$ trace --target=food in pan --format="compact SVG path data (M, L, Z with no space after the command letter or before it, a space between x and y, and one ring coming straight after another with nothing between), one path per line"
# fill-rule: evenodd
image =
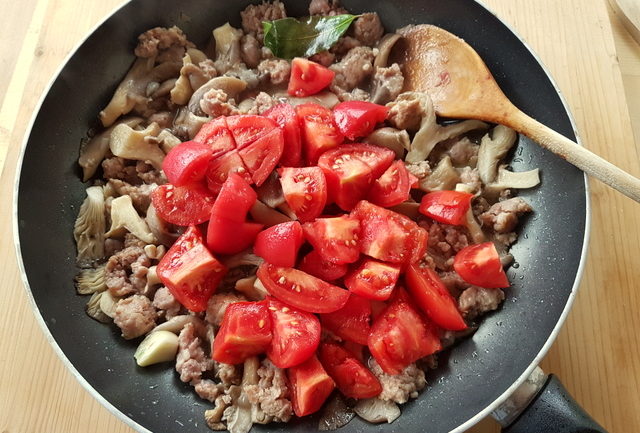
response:
M398 406L417 396L427 385L424 371L437 365L437 353L477 328L481 315L498 308L509 285L505 272L519 217L533 209L513 191L538 185L538 170L514 174L503 161L518 139L514 130L473 120L438 122L428 94L404 90L402 65L389 62L389 54L402 36L385 32L377 13L350 14L335 2L312 0L307 18L289 18L281 2L251 5L241 12L242 29L226 24L213 30L213 44L200 51L179 28L154 28L139 36L135 62L99 116L103 128L84 144L78 161L89 184L74 230L81 270L76 280L78 293L91 296L86 311L94 319L119 326L124 339L140 341L133 357L140 366L172 361L180 378L213 406L204 416L211 429L246 433L253 423L283 422L323 410L321 429L336 429L357 414L370 422L391 422L401 414Z

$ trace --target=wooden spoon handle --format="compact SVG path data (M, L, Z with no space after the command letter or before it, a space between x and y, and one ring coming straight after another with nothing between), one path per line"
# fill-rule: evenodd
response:
M508 116L509 126L529 137L545 148L556 154L582 170L589 175L596 178L634 200L640 203L640 180L609 162L530 117L518 110L513 116Z

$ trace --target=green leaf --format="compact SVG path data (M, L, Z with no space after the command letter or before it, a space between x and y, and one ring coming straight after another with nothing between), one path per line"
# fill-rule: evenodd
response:
M264 37L264 45L270 49L275 56L286 59L291 59L295 57L309 57L317 53L331 48L347 30L351 24L359 15L344 14L333 16L313 16L300 21L294 18L286 18L273 21L263 21Z

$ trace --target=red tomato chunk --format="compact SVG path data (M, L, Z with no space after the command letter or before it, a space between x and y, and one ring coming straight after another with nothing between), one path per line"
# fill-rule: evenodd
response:
M183 226L187 226L193 224L200 224L208 220L215 199L208 189L200 184L196 183L178 187L170 184L159 185L151 194L151 200L158 215L164 220L172 224Z
M291 221L273 226L259 233L255 241L254 250L255 254L261 257L268 263L282 267L294 267L296 263L298 252L301 246L304 242L303 231L299 222L295 221Z
M419 210L423 214L439 222L454 225L464 225L466 222L466 213L470 207L473 194L456 191L437 191L426 194L422 199Z
M384 263L370 259L366 259L360 266L348 274L345 280L346 287L353 293L368 299L385 301L390 297L397 283L400 273L400 266L392 264Z
M333 119L333 115L331 110L317 104L309 103L296 106L295 110L300 124L304 158L308 165L315 165L323 152L337 146L343 142L344 138L335 125Z
M272 339L271 344L267 351L268 358L279 368L288 368L301 364L314 354L320 342L321 330L320 322L316 316L287 305L271 297L267 297L268 308L272 325Z
M320 315L320 319L323 326L337 336L345 340L364 345L366 345L370 331L371 307L368 300L352 294L345 305L341 309L334 312Z
M287 371L291 387L292 398L291 400L295 415L300 417L305 416L318 411L322 406L335 387L335 383L326 372L318 360L315 355L299 366L291 368Z
M337 344L333 343L324 343L320 346L319 355L320 361L329 375L335 382L337 387L345 396L358 399L371 398L379 395L382 391L382 387L379 381L368 368L346 350Z
M223 185L220 192L211 209L211 215L226 219L230 221L239 222L244 222L249 210L257 200L257 194L246 181L236 173L231 173Z
M230 304L225 311L222 323L213 343L212 352L212 358L220 363L235 364L243 363L247 358L264 353L270 346L272 338L271 321L266 301L260 302L241 302Z
M426 267L422 267L416 264L412 264L407 268L406 279L409 290L414 299L423 312L435 323L442 328L450 330L465 330L467 326L459 311L455 300L440 279L437 273L431 269Z
M290 104L279 104L266 111L263 115L275 121L283 131L284 143L284 149L279 163L284 167L298 167L302 165L302 151L301 132L295 110Z
M349 297L349 292L296 269L279 267L264 263L258 268L257 275L269 293L283 302L305 311L313 313L328 313L338 310L344 306Z
M298 267L301 270L322 280L329 282L334 281L343 277L348 273L348 266L345 264L338 264L332 263L323 259L318 252L314 250L305 256Z
M291 69L291 73L287 91L290 95L298 97L305 97L313 95L319 92L330 85L334 78L335 74L333 71L319 64L303 58L297 57L292 60Z
M369 102L355 100L342 102L333 108L334 118L335 123L342 134L350 140L365 137L371 133L377 124L385 121L389 110L387 107Z
M317 219L312 223L307 223L303 226L305 237L313 246L322 259L332 263L339 264L352 263L358 260L360 253L359 244L360 224L359 220L348 216L343 216L332 218L321 218Z
M305 168L282 168L278 170L283 193L286 201L289 206L301 222L312 221L321 214L325 206L327 199L327 187L325 177L321 169L317 167L307 167Z
M495 246L492 242L487 242L481 244L471 245L458 252L454 259L454 269L465 281L471 284L486 288L506 288L510 285L502 266L500 258Z
M193 141L189 141L180 144L172 149L165 157L162 164L162 168L169 182L175 186L181 186L200 181L204 178L209 162L212 158L212 151L209 145L204 144Z
M414 177L407 171L405 164L401 161L394 161L392 165L374 182L368 194L368 200L375 204L384 207L390 207L395 206L409 199Z
M205 247L201 233L195 226L190 226L184 234L180 236L161 260L157 266L157 273L159 278L177 300L188 309L195 312L200 312L206 310L208 301L227 271L226 267L215 258Z

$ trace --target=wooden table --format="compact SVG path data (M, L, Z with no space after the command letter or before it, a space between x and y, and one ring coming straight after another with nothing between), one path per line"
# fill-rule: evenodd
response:
M3 346L0 355L0 433L46 433L131 432L129 428L96 402L76 381L56 356L36 323L18 274L11 233L11 196L18 152L33 110L43 90L66 55L95 23L102 19L120 0L85 1L75 0L24 0L3 3L0 20L0 171L4 165L0 186L0 230L3 235L0 244L0 337ZM561 333L542 365L545 370L558 374L572 393L598 421L612 432L640 432L640 292L637 287L640 276L640 206L593 180L591 184L592 204L592 227L589 257L584 278L573 309ZM639 141L634 142L631 125L640 139L640 48L610 13L606 0L485 0L486 4L521 34L550 69L568 101L585 145L607 159L636 175L640 175ZM470 430L476 433L498 432L494 421L487 420Z

